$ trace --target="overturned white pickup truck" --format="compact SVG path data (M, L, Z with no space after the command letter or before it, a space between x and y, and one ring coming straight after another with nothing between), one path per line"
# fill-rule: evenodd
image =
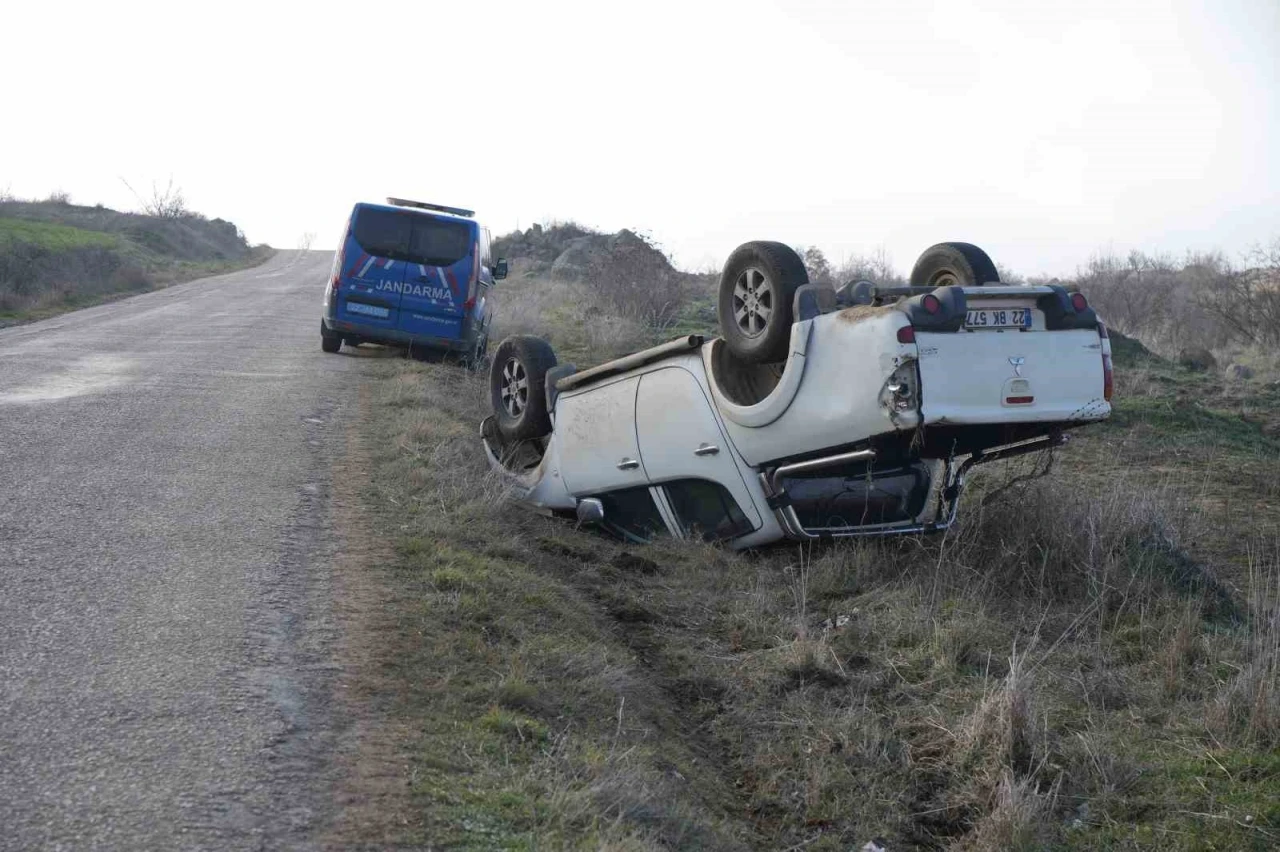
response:
M512 485L520 502L540 510L573 515L639 541L661 533L719 539L744 548L776 540L917 533L944 529L954 522L967 471L977 464L1059 446L1070 429L1109 417L1112 379L1108 333L1084 298L1059 286L1002 286L988 255L969 243L940 243L920 256L907 287L887 288L863 281L833 288L809 284L800 257L781 243L753 242L739 247L727 261L720 283L719 310L723 339L690 336L583 371L557 363L549 344L533 336L508 337L496 350L490 377L494 412L481 426L490 465Z

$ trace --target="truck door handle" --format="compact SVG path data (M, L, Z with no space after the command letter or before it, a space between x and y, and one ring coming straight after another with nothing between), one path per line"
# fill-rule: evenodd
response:
M719 450L717 446L711 444L703 443L693 452L697 456L709 456L718 454Z
M623 458L617 465L618 470L632 470L637 468L641 465L639 461L631 458Z

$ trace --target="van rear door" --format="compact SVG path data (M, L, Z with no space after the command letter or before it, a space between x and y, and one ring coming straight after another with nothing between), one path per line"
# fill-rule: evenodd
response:
M356 206L344 253L344 267L336 317L341 320L379 328L395 329L399 321L402 282L406 271L405 253L410 240L411 226L410 217L401 211L362 204Z
M477 257L477 226L475 222L415 213L410 215L412 219L400 308L399 330L409 334L453 340L462 338L465 306Z

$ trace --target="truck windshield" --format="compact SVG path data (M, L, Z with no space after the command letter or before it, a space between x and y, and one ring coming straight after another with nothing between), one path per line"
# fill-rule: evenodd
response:
M363 207L357 217L354 228L354 236L361 249L370 255L432 266L450 266L469 255L472 241L472 227L470 223L441 219L419 214Z

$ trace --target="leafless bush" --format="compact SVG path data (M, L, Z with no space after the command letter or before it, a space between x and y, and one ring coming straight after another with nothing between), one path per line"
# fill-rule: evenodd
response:
M6 184L0 191L0 204L12 202L17 200L11 189L11 184Z
M1195 295L1195 305L1222 323L1231 338L1249 343L1272 347L1280 346L1280 236L1267 245L1255 247L1247 256L1252 268L1238 273L1226 269L1226 274L1203 274L1217 270L1196 269L1202 279Z
M175 187L172 176L163 188L153 181L150 195L144 198L121 176L121 180L138 201L142 211L148 215L164 219L178 219L191 215L186 204L184 195L180 187Z
M69 192L63 189L59 188L50 193L46 200L47 203L63 205L67 205L71 203L71 196Z
M906 284L907 279L896 270L890 257L884 247L879 247L868 254L857 254L847 257L833 272L833 280L838 284L859 280L869 280L881 285L896 286Z

